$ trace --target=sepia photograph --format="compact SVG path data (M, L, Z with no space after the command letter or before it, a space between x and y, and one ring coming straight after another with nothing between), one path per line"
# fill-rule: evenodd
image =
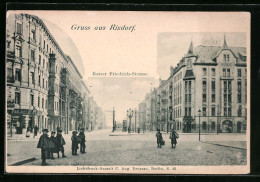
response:
M5 69L6 73L5 168L6 173L38 173L143 174L248 174L250 170L250 37L250 14L245 12L191 12L79 11L44 11L21 10L6 12L6 52Z

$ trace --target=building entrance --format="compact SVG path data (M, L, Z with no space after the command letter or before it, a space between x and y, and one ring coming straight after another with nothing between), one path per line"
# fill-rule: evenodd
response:
M233 127L232 121L228 120L226 120L222 122L222 132L231 133L232 131L232 125Z

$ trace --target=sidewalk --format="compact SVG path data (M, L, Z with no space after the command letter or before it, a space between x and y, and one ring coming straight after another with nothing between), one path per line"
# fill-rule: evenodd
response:
M204 143L211 144L219 146L228 147L239 149L247 150L247 142L245 141L201 141Z

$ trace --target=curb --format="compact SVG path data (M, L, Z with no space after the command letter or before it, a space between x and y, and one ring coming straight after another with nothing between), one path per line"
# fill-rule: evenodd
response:
M236 147L225 145L218 144L206 142L200 141L203 143L214 145L225 147L234 148L235 149L246 150L248 149L237 147Z
M31 158L18 162L15 163L10 165L11 166L18 166L31 162L36 160L36 158L34 157L32 158Z

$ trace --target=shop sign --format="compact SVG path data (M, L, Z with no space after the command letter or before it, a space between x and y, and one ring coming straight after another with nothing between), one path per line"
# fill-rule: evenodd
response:
M13 112L14 115L29 115L31 110L25 109L15 109Z

